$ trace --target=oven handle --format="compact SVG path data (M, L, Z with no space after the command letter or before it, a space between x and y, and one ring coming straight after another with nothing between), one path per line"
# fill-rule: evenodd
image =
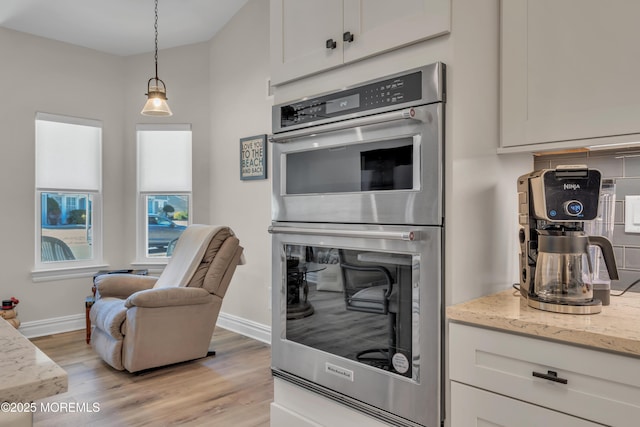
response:
M321 127L314 127L297 130L279 134L274 134L269 136L269 141L273 143L280 143L295 139L313 135L363 126L394 121L410 119L416 120L416 112L414 108L409 108L401 110L369 116L328 124Z
M351 237L375 239L414 241L419 240L419 232L415 231L400 231L396 232L390 231L377 231L373 230L369 231L344 230L334 229L313 229L300 227L278 226L269 226L268 231L271 234L292 234L315 235L337 237Z

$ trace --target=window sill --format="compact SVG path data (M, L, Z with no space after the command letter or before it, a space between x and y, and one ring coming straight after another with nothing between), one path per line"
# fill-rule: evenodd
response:
M31 273L33 282L40 282L60 280L75 278L92 277L100 270L108 269L109 265L104 264L102 265L97 265L77 267L70 267L52 268L33 270Z
M162 273L168 262L168 259L160 261L137 261L131 262L132 268L139 269L144 269L148 270L149 274L153 275Z

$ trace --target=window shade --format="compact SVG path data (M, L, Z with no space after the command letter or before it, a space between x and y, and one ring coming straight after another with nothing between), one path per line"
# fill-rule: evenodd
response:
M190 130L184 130L185 126L181 127L173 125L164 129L158 126L152 130L138 128L138 178L139 192L190 192L192 188L192 136Z
M101 140L102 130L100 122L39 113L36 117L36 186L40 189L52 189L94 191L100 191L101 185Z

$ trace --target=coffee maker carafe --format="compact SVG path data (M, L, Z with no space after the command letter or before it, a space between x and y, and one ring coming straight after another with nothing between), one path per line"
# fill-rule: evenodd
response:
M618 277L612 245L607 238L599 236L587 236L584 231L584 222L594 220L597 216L602 176L598 170L573 165L535 171L518 178L520 239L520 291L531 307L554 312L578 314L593 314L601 311L602 303L593 297L592 275L593 267L589 254L589 246L594 245L601 249L609 275L615 281Z

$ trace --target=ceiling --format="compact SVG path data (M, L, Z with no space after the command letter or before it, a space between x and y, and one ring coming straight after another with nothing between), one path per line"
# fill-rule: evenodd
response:
M154 51L154 0L0 0L0 26L40 36L113 54L125 56ZM158 48L162 49L210 40L248 0L158 0Z

